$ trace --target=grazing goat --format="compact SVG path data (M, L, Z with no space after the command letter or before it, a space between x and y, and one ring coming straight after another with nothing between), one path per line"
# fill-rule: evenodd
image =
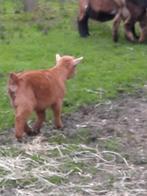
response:
M12 105L15 110L15 136L20 142L25 132L27 135L33 135L39 133L42 125L43 121L45 121L45 111L49 106L53 110L55 122L55 126L58 128L62 128L63 126L61 119L61 110L64 96L65 92L65 82L74 76L76 69L76 65L79 64L83 57L77 58L70 56L61 56L57 54L56 57L56 65L52 68L45 70L41 70L29 71L17 73L11 73L9 78L8 85L8 91ZM34 110L37 116L37 120L33 127L33 132L27 123L27 120L29 116Z
M114 19L113 20L112 37L115 42L118 41L118 31L120 24L121 20L122 22L123 20L124 24L125 35L128 40L133 42L137 40L137 36L135 32L135 26L136 22L139 22L140 27L140 31L139 42L144 42L147 37L147 0L95 0L79 0L79 6L78 25L78 29L81 37L87 37L89 34L88 22L89 18L99 21L103 22Z
M130 17L130 13L126 6L126 4L125 0L83 0L79 0L79 6L78 25L78 29L81 37L86 37L89 35L88 20L90 18L102 22L108 21L113 19L113 25L112 36L114 41L117 41L118 39L118 31L120 23L122 19L121 17L123 13L124 17L125 16L124 20L128 20Z

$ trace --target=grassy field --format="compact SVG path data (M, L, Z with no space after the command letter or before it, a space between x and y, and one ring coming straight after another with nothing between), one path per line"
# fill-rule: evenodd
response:
M84 56L84 61L78 68L77 76L73 80L68 82L68 91L65 100L64 111L70 111L82 104L93 102L98 102L108 98L116 96L118 91L125 91L132 90L141 86L147 78L146 65L147 59L146 55L147 51L146 45L129 44L124 38L122 31L119 42L116 44L112 42L111 33L111 23L99 24L95 22L90 22L91 36L87 39L81 39L78 34L76 25L77 7L75 3L66 3L65 7L65 11L61 11L61 5L57 2L54 3L50 2L41 4L39 10L31 14L25 14L22 12L15 14L16 7L10 0L3 4L5 12L0 14L0 18L1 22L0 27L0 127L5 129L12 127L13 117L13 113L8 100L7 91L7 83L9 72L16 72L24 70L37 69L45 69L55 64L55 54L58 53L62 55L64 54L68 54L76 56Z
M7 145L5 133L11 130L14 125L14 113L9 101L7 93L7 85L8 77L10 72L18 72L24 70L43 69L47 69L55 64L55 54L58 53L62 55L67 54L78 57L83 56L84 60L78 67L77 73L76 77L67 83L67 93L65 99L63 111L64 115L76 111L79 107L95 103L101 103L115 98L121 93L129 93L141 88L146 84L147 78L147 44L133 44L126 41L123 34L123 29L120 30L120 38L118 43L113 43L111 33L111 22L101 24L90 20L90 28L91 36L86 39L80 38L77 29L76 19L77 17L77 5L76 1L65 1L64 10L59 1L40 1L39 8L32 13L24 13L21 9L21 4L17 1L17 5L10 0L4 1L0 9L0 121L1 143L0 153L2 157L0 160L0 189L18 188L17 195L44 195L43 190L51 191L49 195L69 195L75 189L74 195L85 195L80 192L84 190L87 195L97 195L97 192L105 194L105 190L101 191L102 184L97 185L89 183L93 176L98 170L103 176L103 166L109 167L112 163L110 160L112 155L119 159L118 164L115 168L110 169L112 172L106 181L106 187L111 190L111 187L115 180L119 181L119 164L124 162L124 173L131 172L127 162L121 155L114 152L104 159L103 154L97 150L97 144L91 146L87 145L87 138L89 133L82 128L75 138L70 139L64 135L53 130L53 135L43 144L38 140L30 141L26 144L19 144L11 142ZM113 138L103 143L103 149L117 151L120 142ZM61 189L68 190L65 194L59 193ZM77 175L80 175L81 185L76 179ZM89 181L88 185L83 185L88 177ZM119 194L109 191L114 195L118 196ZM99 168L98 164L104 164ZM74 183L69 183L73 179ZM13 195L13 191L8 193ZM49 118L52 118L49 112ZM33 192L36 188L37 186L37 191Z

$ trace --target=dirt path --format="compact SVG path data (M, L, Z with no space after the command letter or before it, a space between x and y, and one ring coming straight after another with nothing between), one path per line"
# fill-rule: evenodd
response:
M84 128L90 131L89 135L94 142L96 139L99 144L99 140L113 138L118 139L121 144L121 148L119 149L129 156L129 160L131 160L135 163L147 163L147 94L141 91L133 95L123 95L119 98L117 100L109 101L103 104L94 105L82 107L76 113L72 114L64 119L66 126L65 130L69 131L69 136L74 131L75 135L78 129ZM71 128L71 133L70 132Z

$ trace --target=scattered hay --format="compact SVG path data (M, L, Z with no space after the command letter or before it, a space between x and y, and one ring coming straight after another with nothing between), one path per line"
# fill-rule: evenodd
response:
M18 143L14 141L14 133L6 132L1 133L0 142L0 195L5 196L9 195L28 196L49 196L47 195L58 196L74 196L89 195L94 196L98 195L113 196L147 196L147 156L146 152L147 146L147 136L146 131L147 123L146 119L147 109L147 101L146 94L140 93L136 96L124 96L120 99L102 104L83 106L78 111L63 117L65 127L62 132L53 129L52 125L45 124L41 132L42 135L32 138L28 138L22 143Z
M26 195L30 196L41 195L85 195L83 194L92 195L134 195L147 194L145 176L147 177L147 171L145 175L143 166L137 168L129 163L121 154L111 151L100 151L98 146L93 147L83 144L61 144L61 145L45 142L43 136L38 136L31 143L23 144L13 144L13 148L17 151L22 152L17 155L17 153L12 153L12 156L8 156L3 153L11 149L12 147L1 146L0 150L3 155L0 159L0 171L4 171L0 175L0 187L6 191L15 191L15 195Z

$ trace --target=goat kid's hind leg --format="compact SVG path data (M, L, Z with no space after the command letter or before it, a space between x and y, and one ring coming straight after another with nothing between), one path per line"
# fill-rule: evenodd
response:
M25 133L28 135L30 135L32 133L32 129L29 127L27 123L25 123L24 128Z
M37 110L35 111L37 116L37 120L34 125L33 127L33 131L32 134L34 135L38 135L36 134L40 133L40 130L44 121L45 121L45 110Z
M62 128L63 126L61 118L61 113L62 105L62 101L60 101L52 105L52 108L54 115L55 124L56 128Z
M30 109L26 109L22 108L22 105L21 107L17 107L15 117L15 135L18 141L22 141L21 140L25 132L25 128L29 129L27 128L29 128L26 122L27 120L27 119L31 113L33 111Z

